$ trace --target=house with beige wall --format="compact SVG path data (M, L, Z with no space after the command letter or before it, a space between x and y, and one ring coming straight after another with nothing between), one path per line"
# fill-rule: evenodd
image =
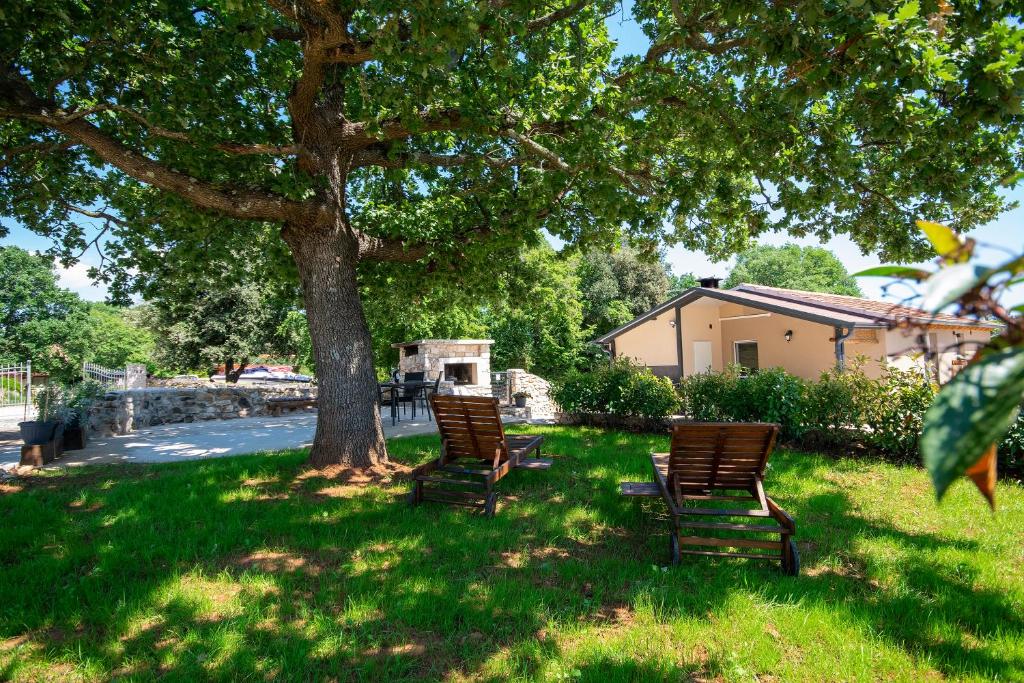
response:
M831 368L846 368L856 359L869 376L879 377L888 364L903 369L917 368L942 383L969 359L979 344L988 340L998 325L946 314L933 314L916 308L854 297L743 284L731 290L718 289L716 280L710 279L595 340L614 357L624 357L650 368L656 374L676 379L703 372L720 371L733 362L751 371L778 366L797 376L813 380Z

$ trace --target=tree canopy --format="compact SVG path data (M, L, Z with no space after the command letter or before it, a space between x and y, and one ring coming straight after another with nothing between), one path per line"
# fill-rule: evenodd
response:
M669 274L664 263L654 258L643 258L632 246L625 245L612 252L600 249L590 249L580 257L578 269L584 304L584 322L600 335L636 317L666 299L669 286Z
M0 213L55 239L65 260L102 241L107 255L99 269L118 289L139 286L171 264L203 277L211 255L246 244L264 244L262 261L299 276L323 400L311 457L315 465L341 461L366 465L387 456L373 401L373 362L357 279L378 264L405 263L408 271L486 277L488 263L538 239L541 228L570 243L609 243L624 229L636 242L676 241L716 256L729 255L765 231L848 236L861 247L898 260L923 254L923 244L908 222L922 214L968 230L1004 209L997 182L1013 174L1020 151L1021 31L1015 3L990 2L954 7L946 0L850 3L839 10L826 3L636 1L631 10L651 43L645 54L615 58L605 19L622 10L615 0L497 0L482 2L357 4L341 0L269 0L266 4L56 0L9 3L0 19Z
M745 283L817 292L824 292L854 296L863 296L859 285L833 253L821 247L802 247L795 244L788 244L781 246L761 245L753 247L739 254L736 264L723 285L729 289Z
M59 287L51 260L17 247L0 247L0 329L0 363L22 363L31 359L35 371L48 372L61 379L70 379L81 375L81 363L91 346L92 330L90 325L88 306L74 293Z
M261 355L276 349L275 342L287 310L273 299L266 288L254 283L243 282L226 288L214 287L197 287L191 297L160 300L155 303L153 324L159 336L167 341L158 346L155 357L158 362L171 367L202 370L211 374L223 365L226 381L235 382L242 371Z

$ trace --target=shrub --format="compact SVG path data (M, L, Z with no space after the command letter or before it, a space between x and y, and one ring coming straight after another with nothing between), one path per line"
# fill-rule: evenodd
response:
M889 368L881 379L871 383L861 397L862 411L867 429L864 442L883 452L901 457L912 457L916 455L920 436L922 432L924 415L933 401L937 388L917 372Z
M858 442L889 455L907 457L916 453L924 416L934 397L935 389L920 373L889 369L881 379L869 379L857 365L845 372L831 371L822 374L818 381L807 381L793 376L778 368L767 369L744 377L732 366L723 372L691 376L682 381L679 388L687 416L695 420L772 422L780 424L783 439L815 447L839 448ZM1019 434L1024 444L1024 427Z
M773 422L781 425L784 438L792 440L801 438L805 429L806 398L807 390L805 382L779 368L768 369L746 376L741 375L738 366L732 365L720 373L703 373L691 376L681 382L679 390L687 416L695 420L710 421Z
M657 377L647 369L640 368L623 359L618 359L609 364L597 368L589 372L572 372L553 386L552 397L566 413L608 413L617 415L656 418L668 416L679 408L679 400L671 383L667 378Z

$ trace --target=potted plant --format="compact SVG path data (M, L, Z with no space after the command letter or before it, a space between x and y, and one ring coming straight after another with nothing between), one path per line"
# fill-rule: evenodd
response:
M517 391L511 395L515 402L515 406L518 408L525 408L527 399L533 397L528 392L522 391Z
M89 410L98 398L105 392L105 388L96 380L88 379L79 383L71 390L67 404L68 408L64 436L64 446L66 450L77 450L85 447L87 440Z
M57 384L48 384L36 395L37 419L18 423L23 442L27 445L41 445L53 441L61 424L60 420L66 416L66 405L63 387Z

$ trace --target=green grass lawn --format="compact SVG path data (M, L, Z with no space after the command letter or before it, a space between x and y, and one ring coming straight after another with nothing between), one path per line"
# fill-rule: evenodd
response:
M620 499L618 482L649 478L647 452L667 446L667 438L553 427L541 428L556 464L548 471L515 471L498 484L503 495L495 518L431 503L412 510L405 504L406 482L360 487L303 473L304 452L228 458L188 464L81 468L62 475L33 477L23 490L0 494L0 679L278 679L689 680L1024 679L1024 488L1001 483L995 516L965 481L938 506L924 472L915 468L781 451L773 456L767 491L797 519L803 575L786 578L774 564L687 557L680 567L667 567L667 527L653 502ZM390 442L393 460L414 465L436 455L437 437L411 437Z

